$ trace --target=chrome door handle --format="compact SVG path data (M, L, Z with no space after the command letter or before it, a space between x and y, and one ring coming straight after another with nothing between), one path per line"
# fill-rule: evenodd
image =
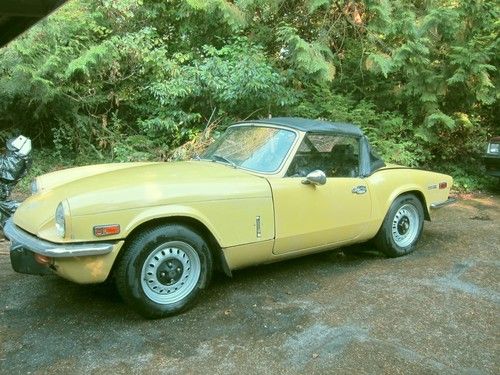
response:
M352 192L352 193L357 194L364 194L368 191L367 190L366 186L361 185L359 186L353 187Z

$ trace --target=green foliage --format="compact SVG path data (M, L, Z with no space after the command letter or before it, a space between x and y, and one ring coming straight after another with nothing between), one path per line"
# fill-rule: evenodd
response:
M308 0L307 2L306 0L306 5L310 14L314 13L316 11L321 8L323 8L326 6L330 5L331 1L332 0Z
M482 184L488 182L469 176L482 173L480 155L489 136L499 133L498 124L499 9L495 2L458 0L408 1L368 0L297 0L167 0L73 0L0 52L0 141L21 131L35 139L35 148L48 147L59 162L85 157L97 161L114 160L118 161L166 159L182 144L193 141L210 120L224 125L236 120L273 115L291 115L353 122L360 125L387 161L451 172L459 178L458 185L476 188L469 178Z
M332 61L333 55L330 49L320 41L308 42L298 35L298 30L289 26L282 26L277 29L277 40L284 44L280 53L280 58L285 61L289 60L292 67L300 74L304 75L305 80L311 79L317 82L329 82L333 80L335 75L335 67Z
M292 99L283 86L284 78L266 60L262 47L250 44L245 38L238 38L219 49L208 45L200 46L200 52L196 57L192 54L176 54L166 61L164 69L164 79L156 81L147 88L162 106L172 106L172 112L176 108L186 108L190 113L197 112L208 116L213 108L223 108L227 111L247 113L261 109L289 103Z
M474 168L470 166L444 165L442 167L442 171L453 176L454 179L453 184L453 189L459 192L465 192L485 190L498 191L500 181L498 178L492 177L485 174L478 175Z
M333 94L323 87L317 87L308 88L310 96L301 98L301 104L292 110L291 115L313 118L335 119L341 122L350 122L360 125L372 144L386 161L415 167L425 161L427 156L425 152L411 136L411 130L407 128L405 119L396 112L379 112L372 102L357 101L346 95Z

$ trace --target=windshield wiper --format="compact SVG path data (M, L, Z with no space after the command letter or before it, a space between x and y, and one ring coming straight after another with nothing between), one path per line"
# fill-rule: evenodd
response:
M215 154L213 155L212 156L212 161L214 161L218 160L231 165L232 167L237 168L237 165L233 162L225 157L220 155Z

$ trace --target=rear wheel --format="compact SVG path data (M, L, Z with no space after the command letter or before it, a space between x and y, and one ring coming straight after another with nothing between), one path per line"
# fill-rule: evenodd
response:
M418 198L410 194L398 196L392 204L375 239L375 243L380 251L390 257L396 257L408 254L414 251L416 244L422 233L424 213L422 205Z
M117 288L124 300L142 315L149 318L158 318L176 314L181 312L192 306L200 291L208 285L212 272L212 260L210 251L205 241L198 233L187 227L175 224L169 224L148 229L136 236L126 247L124 255L119 261L115 274Z

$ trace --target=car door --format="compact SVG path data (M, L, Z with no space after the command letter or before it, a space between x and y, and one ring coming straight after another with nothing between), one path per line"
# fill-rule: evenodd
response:
M369 188L365 180L359 177L359 139L354 137L329 133L330 134L306 134L284 178L268 178L272 189L275 214L275 242L273 253L278 254L301 251L305 252L353 241L363 236L365 225L371 218L371 202ZM304 184L307 174L314 170L322 170L326 176L325 185Z

